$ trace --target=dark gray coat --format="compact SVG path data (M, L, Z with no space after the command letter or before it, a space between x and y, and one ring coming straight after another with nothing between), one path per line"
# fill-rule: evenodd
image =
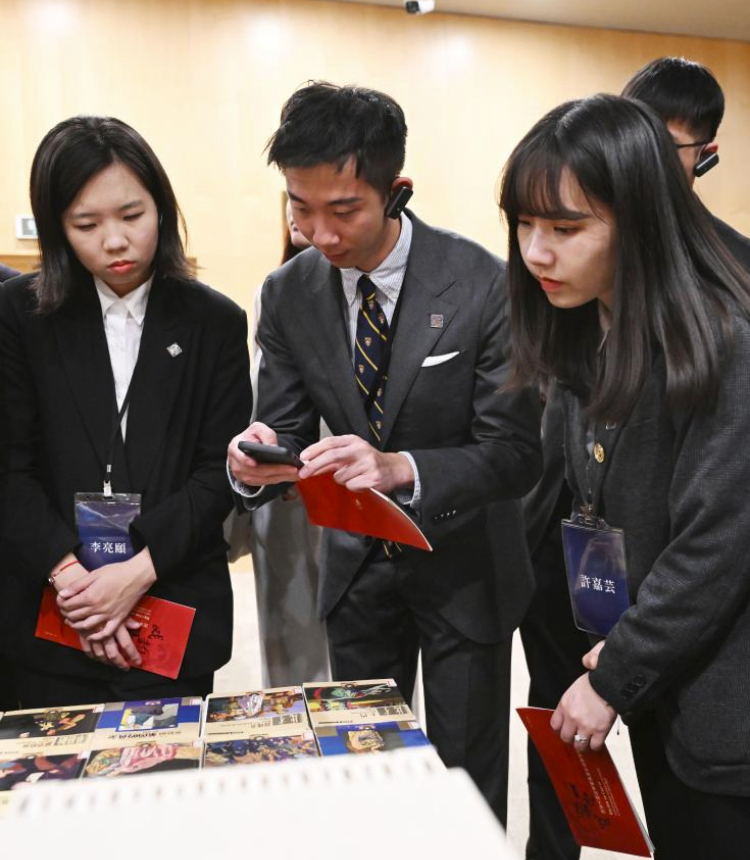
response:
M565 393L567 476L579 504L590 490L599 515L625 532L630 590L635 603L611 630L590 683L627 720L650 708L656 709L670 765L681 779L693 788L716 793L750 795L750 459L747 448L750 431L750 322L734 320L734 349L724 363L714 411L692 416L668 408L665 399L665 366L659 357L628 421L612 429L597 423L593 437L605 447L605 461L599 465L586 451L586 418L578 399Z

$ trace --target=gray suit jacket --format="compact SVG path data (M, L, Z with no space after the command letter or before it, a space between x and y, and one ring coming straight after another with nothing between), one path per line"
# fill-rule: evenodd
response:
M410 214L413 236L386 390L382 448L389 451L408 450L415 458L422 486L422 499L415 517L436 550L431 554L405 548L423 580L425 593L450 623L469 638L486 643L501 641L518 625L530 597L532 585L518 500L533 484L540 472L538 400L530 392L499 393L505 374L508 337L505 309L504 264L481 247L459 236L429 227ZM299 451L318 438L321 416L336 436L350 433L369 438L363 403L355 381L339 271L314 250L308 250L272 274L265 283L258 336L263 355L258 384L258 419L277 431L280 443ZM340 599L368 553L370 538L333 530L324 536L319 612L325 618ZM458 355L434 366L422 366L428 355ZM442 324L431 327L431 315L440 315Z
M590 489L596 510L610 525L624 528L632 605L610 632L590 683L627 721L650 708L656 708L670 765L681 779L693 788L716 793L750 795L750 458L746 453L750 426L750 322L734 320L734 348L723 366L716 408L708 414L689 416L665 403L665 365L659 357L630 417L622 425L609 429L602 423L595 427L594 438L604 446L605 458L601 465L586 454L586 416L578 399L565 392L567 476L579 505Z

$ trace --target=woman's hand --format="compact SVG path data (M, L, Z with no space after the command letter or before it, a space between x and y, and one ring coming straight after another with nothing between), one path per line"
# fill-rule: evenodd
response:
M73 629L86 636L89 643L100 643L113 638L116 630L126 621L131 610L140 598L156 580L156 576L149 550L146 548L128 561L103 566L79 578L59 591L57 604L62 614Z
M565 743L575 742L582 749L590 748L595 751L601 748L617 716L615 710L595 692L590 683L588 674L584 674L575 681L563 695L551 719L551 727Z
M596 669L598 665L599 655L605 644L606 640L603 640L598 643L583 656L582 661L583 666L590 671L592 671Z
M140 667L142 660L130 634L140 628L139 622L127 618L124 623L115 631L114 635L101 641L90 641L85 635L79 634L79 639L84 653L90 658L98 661L106 665L112 665L124 671L129 671L131 666Z

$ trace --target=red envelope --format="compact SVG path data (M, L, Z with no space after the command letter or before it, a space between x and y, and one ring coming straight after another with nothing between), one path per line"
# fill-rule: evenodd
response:
M305 504L310 521L315 525L368 535L416 547L431 552L432 548L421 530L401 507L385 495L371 488L362 492L353 492L335 481L331 472L301 480L296 485Z
M129 616L142 624L138 631L131 631L131 635L143 661L139 669L174 679L178 677L196 609L181 604L147 595L142 597ZM35 635L39 638L77 649L82 650L77 632L65 623L56 603L56 592L54 588L48 587L44 589Z

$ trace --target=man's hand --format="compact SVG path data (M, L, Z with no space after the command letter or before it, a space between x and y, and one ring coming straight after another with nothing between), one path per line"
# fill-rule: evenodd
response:
M313 475L333 472L335 480L354 492L372 488L387 494L396 489L414 487L414 474L409 460L401 454L381 452L360 437L353 435L328 437L312 445L300 454L306 465L299 472L299 478L304 479Z
M299 471L296 467L278 464L261 464L239 450L238 445L239 441L246 441L273 445L277 445L277 434L266 425L259 422L254 422L242 433L232 439L228 448L228 463L232 476L238 481L248 486L263 486L273 484L293 482L299 480Z
M156 575L148 548L146 548L127 561L103 566L79 578L59 591L57 601L61 613L73 629L85 635L90 643L101 642L112 638L117 630L125 622L136 603L156 580Z
M588 674L584 674L575 681L563 695L551 719L551 727L565 743L575 742L582 749L590 748L595 751L601 748L617 716L615 710L595 692L590 683Z

